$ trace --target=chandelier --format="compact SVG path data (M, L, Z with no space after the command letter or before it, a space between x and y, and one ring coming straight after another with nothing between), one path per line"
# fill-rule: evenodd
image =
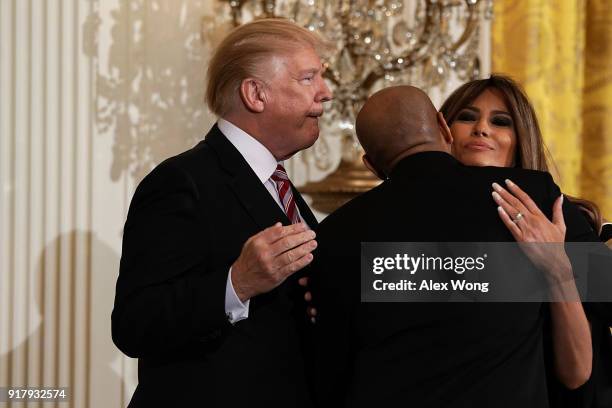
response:
M313 207L324 212L329 212L352 197L377 185L378 181L367 172L360 162L362 152L354 134L355 117L368 96L377 90L390 85L411 84L427 91L435 87L443 88L452 76L463 82L477 78L481 72L478 54L478 30L481 17L491 19L494 0L222 0L229 3L232 19L235 26L256 18L284 17L320 34L334 46L334 53L325 58L325 75L334 93L330 114L324 116L320 140L301 157L322 172L337 169L322 181L306 184L301 191L314 197ZM341 145L341 158L330 155L330 143L334 140Z

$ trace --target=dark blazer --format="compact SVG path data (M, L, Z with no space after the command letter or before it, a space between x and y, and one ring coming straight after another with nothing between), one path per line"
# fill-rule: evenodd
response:
M591 376L585 384L574 390L569 390L559 382L555 375L554 368L554 359L551 339L546 334L550 332L550 328L545 329L545 350L547 354L548 384L550 403L550 408L607 408L612 407L612 337L610 331L612 324L612 312L608 311L606 319L600 312L593 312L591 308L592 304L584 303L585 311L591 327L593 359ZM608 308L612 306L612 304L608 304Z
M319 253L315 260L313 280L319 314L315 332L316 354L315 381L316 397L321 406L378 407L412 406L417 407L547 407L548 403L542 341L543 303L360 303L360 242L495 242L514 241L500 219L491 195L493 181L502 184L507 177L521 186L544 211L549 211L560 192L548 173L508 168L477 168L463 166L450 155L440 152L423 152L404 158L384 183L350 202L322 222L318 230ZM565 200L564 211L567 225L576 239L587 239L590 233L588 225L577 209Z
M593 358L591 375L587 382L575 390L569 390L558 381L554 371L554 357L550 335L551 329L545 330L545 348L547 360L547 369L549 396L551 408L607 408L612 407L612 336L610 330L612 326L612 302L583 302L583 306L591 328ZM601 287L598 291L612 292L612 266L605 262L597 264L591 264L591 268L600 269L596 285ZM601 245L600 251L604 253L610 258L612 253L605 246Z
M306 321L302 290L298 290L296 274L270 293L251 298L249 318L233 325L228 322L225 313L225 291L228 272L248 238L279 221L288 226L288 219L241 155L215 125L204 140L192 149L161 163L138 186L131 203L124 231L122 256L112 319L112 336L117 347L127 355L139 359L139 383L129 406L179 406L236 407L243 406L298 407L310 405L304 378L300 339L301 323ZM294 196L302 217L313 228L317 221L295 188Z

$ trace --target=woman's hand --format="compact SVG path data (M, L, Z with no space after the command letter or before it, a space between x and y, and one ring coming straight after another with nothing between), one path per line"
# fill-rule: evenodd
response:
M499 215L504 223L530 260L540 269L546 272L547 277L554 285L573 279L573 275L570 263L564 248L566 228L562 210L563 194L556 200L553 206L553 213L552 222L545 216L531 198L519 187L509 180L505 180L510 193L497 183L493 183L493 197L498 206Z
M551 315L555 370L558 378L568 389L576 389L590 378L592 366L592 349L590 328L575 285L572 268L564 248L564 243L566 228L562 211L563 195L554 202L552 222L545 216L526 193L510 180L506 180L506 184L512 194L496 183L493 184L493 197L497 204L500 217L522 249L534 264L544 271L551 285Z

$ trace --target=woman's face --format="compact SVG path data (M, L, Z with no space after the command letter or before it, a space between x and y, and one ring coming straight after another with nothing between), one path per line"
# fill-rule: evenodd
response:
M514 162L516 147L516 138L513 121L508 108L500 92L495 89L486 89L471 104L462 109L450 127L453 138L453 152L455 157L465 165L478 166L486 166L509 167L514 166Z

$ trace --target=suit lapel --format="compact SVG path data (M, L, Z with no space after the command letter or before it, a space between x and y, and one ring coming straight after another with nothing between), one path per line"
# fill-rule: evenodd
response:
M229 186L243 207L261 229L267 228L280 221L283 225L290 225L290 221L286 215L239 152L223 134L215 124L206 137L205 142L216 154L221 168L229 175ZM276 298L276 294L285 293L281 297L285 303L290 298L294 297L287 287L296 285L291 283L301 274L295 274L286 282L278 288L269 293L255 298L257 304L264 303ZM312 229L318 225L316 219L297 190L292 186L295 200L303 218ZM248 330L249 320L240 326ZM301 292L298 298L302 297Z
M206 137L206 143L216 152L220 164L232 177L230 186L245 209L262 229L269 227L278 221L285 225L289 225L290 221L282 210L277 204L243 157L221 132L215 124ZM293 196L304 221L313 229L318 225L316 218L296 188L292 185Z
M229 185L239 201L245 209L258 225L262 229L268 228L277 222L280 222L285 225L289 225L290 221L271 196L268 191L250 167L244 158L222 133L215 124L206 137L206 142L217 154L220 165L230 176L230 180Z

